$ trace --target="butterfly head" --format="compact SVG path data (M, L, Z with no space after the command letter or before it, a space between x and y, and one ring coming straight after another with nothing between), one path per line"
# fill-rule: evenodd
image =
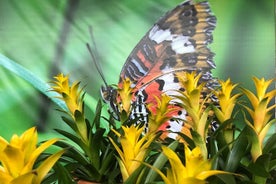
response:
M115 119L119 120L119 112L117 104L117 99L116 101L117 95L117 90L113 87L109 85L105 85L107 86L102 86L100 92L101 92L101 96L104 102L108 104L110 108L110 110L112 114Z

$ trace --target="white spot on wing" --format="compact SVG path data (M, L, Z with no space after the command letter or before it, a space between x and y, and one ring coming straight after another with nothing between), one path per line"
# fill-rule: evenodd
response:
M193 52L195 51L195 49L191 42L189 41L187 36L179 35L177 36L176 37L172 39L172 43L171 44L172 50L174 50L177 54L181 54Z
M169 29L164 30L160 29L158 25L155 25L151 30L149 33L149 38L154 41L158 43L156 44L158 44L166 40L172 40L172 36L171 33Z
M195 51L195 49L191 42L189 41L189 37L187 36L172 34L171 35L171 31L168 29L164 30L160 29L158 25L156 25L150 30L149 34L149 38L154 41L158 44L164 41L171 41L171 46L173 51L178 54L181 54L193 52Z

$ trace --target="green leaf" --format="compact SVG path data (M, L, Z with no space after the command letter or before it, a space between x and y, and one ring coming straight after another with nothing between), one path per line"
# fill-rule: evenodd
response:
M276 143L275 145L276 139L276 133L275 133L269 137L266 142L263 149L263 153L269 153L272 149L276 148Z
M75 143L83 149L85 148L85 146L81 139L78 137L66 131L58 129L54 129L54 130L64 136L69 139Z
M271 159L271 154L264 154L260 156L259 156L255 163L252 162L247 168L253 175L261 177L266 178L270 177L269 170L270 163Z
M13 61L5 56L1 54L0 55L0 65L1 65L8 70L12 72L28 82L29 83L36 89L48 97L56 104L61 108L65 110L67 109L65 103L61 100L57 98L56 99L57 93L50 91L51 87L49 84L38 77L30 71L25 68L21 65Z
M271 171L276 169L276 159L274 159L270 161L269 165L269 169L267 170Z
M58 182L60 184L73 184L75 183L73 179L72 178L71 172L70 174L69 171L64 166L57 162L54 167L55 172L57 176Z
M91 126L93 127L91 128L96 128L96 129L100 127L100 121L102 110L102 104L100 99L97 104L94 117L93 122Z
M116 159L115 154L113 150L108 149L106 157L105 155L103 159L102 157L101 163L102 161L101 165L100 170L99 169L100 174L107 174L107 176L110 171L110 167L111 168L114 166L115 162Z
M248 131L243 130L236 140L236 142L234 143L232 148L228 156L226 161L224 170L227 171L231 172L235 172L238 167L243 156L247 154L248 152L248 140L246 136L247 132Z
M132 173L131 174L128 178L124 183L125 184L137 184L135 183L139 184L140 183L139 181L139 177L143 174L144 174L143 170L145 167L146 166L142 164Z
M168 159L163 153L160 153L160 154L157 158L155 162L154 162L152 166L155 168L159 169L160 171L163 168ZM154 182L154 181L158 175L158 173L152 169L148 172L148 173L146 177L145 183L149 183ZM179 143L177 142L179 141L176 141L172 142L169 146L168 144L168 148L172 148L170 149L175 150L177 147Z
M62 119L70 128L76 132L77 131L77 127L75 122L73 120L63 116L61 117Z
M100 148L105 138L106 139L108 138L103 136L105 131L106 130L102 128L98 128L100 129L97 129L93 136L90 139L89 150L87 150L87 154L89 154L89 158L91 159L91 163L93 164L95 168L99 170L100 168L100 155L102 154Z
M78 162L79 164L84 165L84 166L89 164L89 162L85 156L84 153L80 152L79 150L74 147L72 147L72 144L66 143L62 141L59 141L54 144L62 148L68 148L66 152L63 154L62 159L67 159L64 157L67 157L73 160L74 161Z
M217 177L225 183L223 184L236 184L235 177L233 175L227 174L219 174L215 176ZM211 183L213 183L212 181Z

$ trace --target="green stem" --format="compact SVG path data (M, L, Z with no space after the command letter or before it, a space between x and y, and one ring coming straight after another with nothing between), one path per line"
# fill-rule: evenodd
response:
M202 157L203 155L204 160L207 160L208 158L208 153L206 143L203 137L196 133L196 134L193 135L193 138L195 145L201 149Z
M251 154L252 158L254 162L256 161L258 157L262 155L262 150L261 145L258 138L257 134L254 132L252 137L252 141Z

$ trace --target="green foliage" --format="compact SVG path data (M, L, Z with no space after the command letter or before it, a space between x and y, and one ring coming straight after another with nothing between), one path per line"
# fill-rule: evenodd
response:
M65 139L56 143L59 147L67 149L60 162L55 165L52 173L45 179L44 183L56 182L61 183L74 183L74 179L82 179L104 183L122 182L122 179L117 159L118 155L109 140L108 136L117 141L116 137L110 129L121 131L116 121L106 112L102 112L102 105L100 101L95 109L97 86L92 90L93 96L85 95L85 104L89 106L88 110L93 111L93 121L86 119L81 112L75 110L74 117L61 117L70 130L56 129ZM251 66L255 66L259 75L265 74L273 76L273 67L270 67L270 60L274 64L274 47L272 39L274 33L273 29L263 38L263 28L273 24L270 20L274 18L267 15L272 0L263 2L263 8L256 8L259 4L252 1L249 6L254 8L249 8L238 11L238 7L245 7L245 2L223 1L217 2L213 0L214 8L218 18L220 29L214 34L215 42L213 47L217 55L216 59L219 69L215 72L219 74L225 71L223 67L230 68L236 81L252 75L243 71L239 73L239 68L249 68L252 72ZM55 93L49 92L50 86L39 77L48 78L45 71L40 71L42 67L51 68L49 60L54 57L53 50L57 38L61 29L62 15L67 6L65 0L58 3L50 2L47 6L53 8L58 14L57 22L52 22L51 18L39 4L30 1L24 5L11 1L16 11L16 16L20 15L22 29L18 28L22 33L16 37L8 25L2 26L7 36L1 31L0 36L2 45L0 50L15 60L31 67L38 74L35 74L3 55L0 55L0 65L4 68L25 80L38 91L51 99L61 110L66 112L66 108L63 102L55 97ZM96 39L99 44L100 57L103 61L104 70L108 75L108 81L116 82L114 78L119 73L120 67L117 62L122 64L130 50L147 29L142 28L137 36L133 33L139 27L149 27L160 15L149 16L151 9L157 7L155 3L130 2L125 0L121 6L115 1L93 3L82 2L80 8L91 7L94 11L78 11L82 12L88 12L95 27ZM217 130L209 135L207 147L209 155L213 160L213 168L231 172L237 174L231 175L220 175L207 179L212 183L275 183L276 173L276 134L269 135L262 148L262 155L257 158L255 162L252 161L250 150L252 146L252 131L246 127L239 131L233 125L232 129L235 133L232 143L225 139L226 128L237 119L233 118L222 123ZM81 68L75 69L83 72L74 72L75 68L70 68L76 61L80 63L87 59L83 45L84 40L88 40L86 36L87 25L79 26L84 23L79 21L84 16L77 14L75 24L70 25L73 32L67 43L62 46L68 49L62 58L70 63L64 70L72 71L73 75L82 75L77 73L81 73L85 76L91 73L91 66L84 63ZM156 143L150 147L151 151L144 164L132 174L127 182L132 183L139 182L158 183L161 179L159 175L146 164L151 165L165 173L169 165L165 157L160 150L160 144ZM165 145L174 149L184 163L183 147L175 142L167 141ZM80 137L77 122L87 129L88 143ZM241 13L245 15L250 15L259 22L247 27L249 18L239 21ZM242 40L247 34L240 29L239 24L250 31L253 43ZM193 149L196 143L189 137L179 132L179 134ZM27 12L33 12L39 15L39 20L44 20L42 25L34 21ZM48 36L37 37L46 33L38 29L42 28L49 32L53 31L55 36L49 41ZM101 27L103 22L110 19L114 19L110 22L112 27ZM18 38L22 41L23 45L19 44L17 52L9 50L19 43ZM31 45L25 40L27 32L32 35ZM168 3L159 1L164 6L173 6L174 2ZM139 18L124 15L135 13L141 17ZM236 39L230 40L221 37L225 35ZM28 7L32 11L22 11L22 7ZM11 21L15 15L5 17L10 17L11 25L18 25ZM20 86L16 86L15 90L20 94ZM152 18L148 23L143 20L148 17ZM122 37L131 35L131 41ZM105 63L115 63L115 59L117 66L104 64ZM246 126L243 119L237 122ZM8 104L11 99L7 99L2 104ZM1 113L10 116L4 109ZM264 68L262 61L268 61ZM226 12L222 7L226 7L230 10ZM262 43L270 43L265 48ZM10 78L5 83L13 83ZM100 80L92 80L98 85ZM198 137L197 132L193 132L194 137ZM260 18L259 14L264 15L265 19ZM90 78L97 79L94 74ZM84 6L88 3L94 6ZM12 12L7 9L2 12ZM245 47L239 47L246 42ZM117 44L122 46L117 50ZM20 116L16 121L21 122ZM250 50L248 45L253 45ZM114 71L114 75L108 71ZM133 26L133 22L138 23ZM237 44L236 40L241 40ZM234 11L240 12L235 14ZM261 38L264 42L260 42Z

